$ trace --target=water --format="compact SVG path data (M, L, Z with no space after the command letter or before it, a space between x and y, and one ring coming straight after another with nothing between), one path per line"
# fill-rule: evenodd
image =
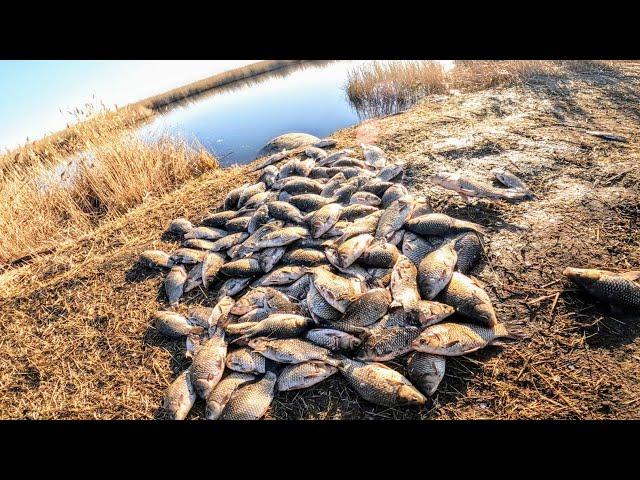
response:
M357 123L364 117L350 103L346 95L345 87L349 70L368 61L330 61L326 62L310 62L269 73L213 90L206 94L175 107L158 116L139 130L144 138L153 138L166 133L184 138L187 142L198 143L217 156L223 166L246 163L254 159L257 151L269 140L284 133L295 132L309 133L322 138L337 130Z

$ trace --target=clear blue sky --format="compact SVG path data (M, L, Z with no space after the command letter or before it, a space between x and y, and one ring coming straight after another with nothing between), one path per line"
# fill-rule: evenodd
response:
M18 146L26 141L40 138L47 134L64 128L74 118L66 112L89 102L101 101L108 106L121 106L193 81L227 70L256 61L252 60L214 60L192 61L161 60L91 61L48 61L0 61L0 152Z

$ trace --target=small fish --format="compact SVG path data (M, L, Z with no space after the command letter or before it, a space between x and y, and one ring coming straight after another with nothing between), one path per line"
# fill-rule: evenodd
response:
M497 180L506 186L515 189L523 191L527 196L527 197L532 199L536 199L536 197L527 185L527 184L506 168L498 167L491 170L491 172Z
M368 145L363 143L361 146L363 150L363 154L366 162L370 165L379 168L384 167L386 163L386 157L382 149L376 146L372 145Z
M241 244L235 247L234 248L233 257L244 257L257 250L256 245L257 243L268 235L280 229L284 226L284 222L279 220L273 220L262 225ZM270 248L269 246L264 248Z
M343 207L337 203L330 203L325 205L308 215L305 219L306 224L308 225L312 238L318 238L331 229L338 221Z
M494 343L500 337L513 338L511 334L504 324L497 324L491 327L480 326L474 324L452 323L440 323L425 329L412 345L413 349L420 352L446 356L459 356L468 354Z
M296 248L285 253L282 258L282 262L287 265L296 266L303 266L312 267L321 265L326 263L327 259L323 251L311 248Z
M350 157L345 156L339 159L332 164L332 167L356 167L364 169L371 168L366 162Z
M427 255L420 263L418 267L418 285L421 296L428 300L432 300L448 284L452 277L457 260L457 253L450 241Z
M397 247L389 243L383 242L376 242L374 241L362 254L358 259L358 263L369 268L373 267L378 268L392 268L396 262L400 254Z
M351 205L355 204L359 204L373 206L378 206L382 203L381 199L372 193L360 191L353 194L351 197L349 204Z
M347 180L345 176L340 172L330 179L324 186L320 192L320 195L327 198L332 198L337 190L345 184ZM308 192L311 193L317 193L315 192Z
M305 228L301 227L286 227L268 233L253 245L253 251L271 247L278 247L290 244L299 239L309 235L309 231Z
M404 199L409 196L408 190L401 184L394 184L393 186L388 188L382 198L382 208L387 208L394 202L398 200Z
M306 341L295 338L278 339L258 338L250 339L248 344L254 351L275 362L292 364L315 360L325 361L329 355L329 350Z
M184 316L172 311L158 311L153 316L155 328L161 333L172 338L180 338L191 334L200 335L204 333L204 328L193 324Z
M287 222L296 223L303 223L303 216L299 209L292 205L286 202L277 201L273 201L268 204L269 215L274 218Z
M371 244L374 239L372 235L367 233L355 236L343 242L338 248L337 253L339 259L339 263L342 268L347 268L357 260Z
M640 313L640 271L631 271L624 273L616 273L604 270L588 269L583 269L567 267L563 272L564 275L583 288L592 295L618 309L626 310L636 313Z
M206 240L200 239L188 239L182 243L182 246L188 249L198 249L207 251L211 250L211 248L215 246L213 241Z
M226 296L233 296L239 293L247 287L251 281L251 278L232 278L223 283L224 284L220 287L218 295L220 298Z
M186 248L180 248L173 252L170 258L176 264L196 264L202 262L207 254L206 252L199 250L190 249Z
M483 290L477 281L458 272L454 272L449 283L442 291L441 296L443 302L454 307L459 313L488 327L494 326L497 322L496 315L490 298L487 293Z
M421 333L422 328L411 326L391 326L391 327L373 330L370 330L370 334L366 337L357 353L355 359L363 361L386 361L391 360L410 351L412 343Z
M202 262L202 282L205 289L209 287L210 282L214 280L218 274L221 268L225 262L224 257L220 254L211 252L207 254Z
M402 246L402 253L407 256L417 267L424 257L438 248L443 242L443 237L435 236L428 236L424 237L410 232L406 232L403 239Z
M326 198L314 193L307 193L303 194L299 194L292 196L289 200L289 202L300 210L304 212L309 212L317 210L323 206L334 202L334 197Z
M445 374L446 357L442 356L419 352L414 352L409 357L407 361L407 374L409 378L420 391L427 396L431 396L435 393Z
M337 189L336 190L333 197L334 201L343 204L348 204L352 196L358 191L358 186L355 184L351 182L344 184Z
M326 151L320 148L313 146L309 147L308 147L304 150L304 154L308 157L312 158L316 160L320 160L327 157L328 155Z
M212 214L206 217L202 220L202 224L206 226L218 228L224 228L229 220L233 219L238 215L236 211L230 210L226 210L224 211Z
M262 250L259 254L259 259L260 267L263 272L267 273L271 271L274 267L282 258L286 252L286 247L272 247Z
M180 217L182 218L177 218L172 220L167 230L172 233L183 235L189 232L193 227L192 223L188 219Z
M238 208L243 207L246 202L252 197L257 194L262 193L266 191L266 186L264 182L259 182L246 188L242 192L238 200Z
M391 303L391 297L387 289L383 288L375 288L364 293L348 305L341 319L332 323L331 326L336 329L351 333L362 333L362 327L370 326L382 318L387 312Z
M238 232L236 233L230 234L214 242L214 246L210 250L217 252L223 250L227 250L234 246L242 243L249 237L249 233L245 232Z
M275 182L277 178L279 173L279 169L273 165L269 165L264 168L262 172L259 180L264 183L267 188L271 188Z
M304 338L315 344L333 351L339 350L346 351L351 351L360 346L362 342L360 339L346 332L330 328L315 328L306 332Z
M339 220L346 220L352 222L360 218L365 217L373 213L378 211L378 208L373 206L368 205L354 204L343 208L340 216Z
M247 227L247 232L252 235L263 225L267 223L270 219L267 205L262 205L252 215Z
M324 380L337 372L337 368L320 361L311 361L287 366L283 369L278 378L276 389L279 391L287 391L308 388Z
M302 276L310 272L309 267L297 266L284 266L273 270L257 280L255 284L260 286L283 285L290 284L297 280Z
M449 190L454 191L460 195L462 199L468 202L470 197L509 200L513 201L526 199L528 194L520 190L495 188L491 186L455 173L438 173L429 177L430 182Z
M455 308L449 305L443 303L427 300L420 300L417 305L417 313L418 317L417 319L420 325L424 327L432 325L440 322L451 315L455 312Z
M381 180L377 178L373 178L368 180L361 188L361 190L367 192L372 193L381 198L385 194L386 190L394 185L392 182L386 182Z
M322 167L332 164L342 158L357 153L351 149L343 149L329 155L323 159L318 162L318 165Z
M207 227L201 226L192 229L188 232L184 234L184 239L196 239L213 240L217 240L227 235L227 231L220 229L211 227Z
M343 230L343 233L337 241L337 243L341 243L354 236L362 234L368 234L373 235L375 232L379 221L384 212L383 210L377 210L377 211L355 221L349 226Z
M237 217L230 220L226 223L226 230L231 233L235 233L245 231L247 230L248 226L254 212L250 214L247 213L243 216Z
M216 385L207 399L205 414L206 419L211 420L215 420L219 418L225 406L230 399L232 394L241 386L246 383L256 379L255 375L247 373L241 373L233 372L225 377Z
M163 410L169 414L172 419L177 420L184 420L195 403L196 397L196 393L192 384L189 369L183 372L170 384L165 393L163 403Z
M244 384L234 391L219 417L222 420L258 420L265 415L274 397L274 393L277 377L275 373L267 371L259 381Z
M254 172L261 169L265 168L268 166L278 162L292 154L292 151L284 149L280 152L278 152L270 156L249 170L250 172Z
M319 166L317 166L312 169L309 174L309 178L312 179L322 179L331 178L331 177L328 173L328 168Z
M404 163L397 163L388 165L381 169L377 176L380 180L392 182L396 182L401 180L404 172Z
M291 159L284 164L280 169L278 176L278 180L286 178L295 174L297 170L300 160L298 159Z
M226 196L223 205L224 210L229 210L238 208L238 202L243 191L251 185L247 183L241 186L231 190Z
M238 349L228 352L226 359L226 367L236 372L261 374L265 372L265 357L256 353L248 347L241 347Z
M424 236L432 235L444 237L449 234L467 231L473 231L485 236L485 229L480 225L470 222L456 219L445 214L433 213L413 218L409 220L405 223L405 228L417 234Z
M401 304L407 312L417 314L417 309L420 298L417 282L417 269L413 263L404 255L400 255L393 269L391 276L390 288L394 302Z
M223 265L220 270L220 273L229 277L252 277L263 272L258 258L250 257L241 259L229 262Z
M404 376L392 369L380 363L373 362L369 363L350 359L344 357L335 364L347 381L356 392L366 400L372 403L388 407L403 406L421 406L426 403L426 399Z
M289 338L296 337L316 323L312 319L304 316L286 313L271 314L266 318L257 322L228 324L226 330L228 334L235 335L241 335L243 339L261 336L261 337L278 338Z
M389 241L396 232L401 229L409 217L412 211L413 203L405 199L399 199L390 204L384 211L378 223L375 234L375 238L381 240Z
M342 315L342 313L327 302L314 286L312 281L310 281L306 293L306 298L307 306L312 317L315 320L319 322L323 321L333 321L339 319Z
M476 233L468 232L459 235L452 240L454 248L457 254L457 260L456 269L462 273L466 274L475 266L483 252L483 247L479 237Z
M628 141L625 137L615 134L609 132L597 131L586 131L587 134L606 140L611 141L615 141L624 143L628 143Z
M186 293L201 285L202 285L202 274L203 262L200 262L190 269L187 276L187 279L184 286L184 293Z
M170 255L162 251L158 250L147 250L142 252L140 256L139 262L143 265L150 268L158 269L162 269L171 268L174 264L173 260L171 260Z
M333 307L342 313L346 311L347 306L361 295L362 291L362 287L357 283L346 279L340 276L336 275L321 267L314 268L313 285L320 295Z
M196 343L195 353L193 359L190 369L192 383L197 394L200 398L207 399L212 390L220 380L224 371L227 347L223 328L216 328L212 335L208 338L201 342L192 336L187 338Z
M165 279L164 286L167 297L171 306L177 306L178 303L184 292L184 286L187 279L187 274L186 270L183 266L179 265L171 268L171 270Z
M321 148L329 148L334 147L337 143L337 141L333 139L329 138L325 138L320 140L313 144L314 147Z

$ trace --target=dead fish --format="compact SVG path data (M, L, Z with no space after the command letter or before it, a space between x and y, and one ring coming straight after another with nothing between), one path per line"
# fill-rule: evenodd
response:
M302 363L290 365L284 368L278 377L276 389L279 391L287 391L308 388L324 380L337 372L337 368L320 361L311 361Z
M407 312L414 312L417 316L417 305L420 300L420 296L418 291L417 278L417 269L413 263L404 255L400 255L393 269L391 276L390 288L394 302L401 304Z
M367 270L374 285L378 287L388 287L390 283L391 278L392 268L372 268Z
M355 204L359 204L373 206L379 206L381 203L381 199L372 193L360 191L353 194L351 197L349 204L351 205Z
M252 235L263 225L267 223L270 219L267 205L262 205L252 215L247 227L247 232Z
M409 220L405 223L405 228L417 234L424 236L434 235L443 237L449 234L467 231L473 231L485 236L485 229L480 225L470 222L457 219L444 214L436 213L432 213L413 218Z
M171 254L170 259L176 264L196 264L202 262L206 256L206 252L199 250L184 248L179 248Z
M324 188L322 184L315 180L304 177L297 177L291 177L280 180L274 184L274 188L293 195L308 193L320 194Z
M190 269L187 276L187 279L184 285L184 293L186 293L201 285L202 285L202 274L203 262L200 262Z
M284 149L282 151L274 154L270 156L249 170L250 172L254 172L261 169L278 162L292 154L292 151Z
M303 216L299 209L292 205L286 202L277 201L273 201L268 204L269 215L274 218L287 222L296 223L303 223Z
M257 250L255 247L257 243L268 235L280 229L284 226L284 222L279 220L274 220L262 225L241 244L234 247L230 256L235 257L244 257Z
M329 167L326 171L330 178L341 171L345 176L348 179L359 176L374 177L375 173L369 170L357 167L347 167L344 166L340 167Z
M267 308L256 308L237 318L231 323L238 324L250 322L254 323L262 320L268 317L274 310Z
M367 145L363 143L361 146L365 160L368 164L378 168L384 167L386 163L386 158L383 150L376 146L372 145Z
M235 302L231 297L223 297L216 305L214 308L199 306L190 308L188 312L188 320L193 324L199 325L208 331L211 327L215 327L221 319L224 319Z
M235 211L229 210L224 211L212 214L206 217L202 220L202 224L206 226L218 228L224 228L229 220L234 218L239 214Z
M280 308L290 303L290 301L286 295L276 289L269 287L258 287L251 290L236 302L231 311L232 314L239 315L243 315L256 308L266 308L274 310Z
M247 230L249 223L252 217L253 213L249 214L246 214L246 216L242 216L229 220L226 224L226 230L231 233L235 233L245 231Z
M440 323L425 329L412 345L413 349L420 352L446 356L456 356L465 355L495 343L498 338L505 337L514 337L504 324L497 324L491 327L480 326L473 324L451 323Z
M362 342L360 339L346 332L330 328L315 328L306 332L304 338L315 344L333 351L341 350L344 351L351 351L360 346Z
M247 200L243 207L238 210L238 215L242 215L244 216L254 211L261 205L277 200L279 196L278 192L272 191L264 191L266 192L259 193L252 196Z
M429 236L423 237L410 232L406 232L403 239L402 246L402 254L406 256L417 266L425 256L436 250L443 243L443 237L435 236Z
M424 327L433 325L440 322L451 315L455 312L455 308L449 305L443 303L427 300L420 300L417 305L418 323Z
M220 297L229 296L233 296L237 294L243 290L248 286L251 281L251 278L232 278L223 283L223 284L220 288L218 295Z
M380 180L393 182L400 181L402 178L404 170L404 163L396 163L394 164L388 165L381 169L377 176Z
M260 250L266 248L283 246L294 242L299 239L309 235L309 231L305 228L301 227L286 227L268 233L253 245L253 250Z
M307 306L312 318L317 321L333 321L338 319L343 315L340 311L331 306L317 290L312 281L310 281L307 289L306 298Z
M527 185L527 184L506 168L498 167L491 170L491 172L497 180L506 186L515 189L520 190L526 193L527 197L532 199L536 199L535 196Z
M308 147L304 150L304 154L308 157L312 158L316 160L319 160L327 157L328 155L326 151L320 148L313 146L309 147Z
M382 318L387 312L391 303L391 296L386 288L375 288L364 293L348 305L342 318L332 323L332 328L344 331L350 333L362 333L362 327L367 327L373 324Z
M209 251L214 246L214 242L208 240L198 239L189 239L182 243L182 246L191 249L197 249Z
M238 260L228 262L221 267L220 273L229 277L252 277L263 272L259 260L253 257L249 257Z
M361 285L355 282L346 279L340 276L336 275L321 267L315 267L313 271L313 285L323 298L333 307L342 313L346 311L347 306L361 295Z
M480 258L483 251L482 244L478 235L472 232L467 232L455 237L452 241L457 254L457 260L456 269L465 274L471 270L472 270Z
M355 167L363 169L368 169L370 166L365 162L348 156L344 156L339 159L332 164L332 167Z
M418 267L418 284L420 293L422 297L428 300L432 300L448 284L452 277L457 260L457 254L451 242L448 242L426 256L420 263Z
M171 268L173 265L173 260L171 260L170 255L162 251L158 250L147 250L142 252L138 261L143 265L150 268L158 269L162 269Z
M309 228L312 238L318 238L331 229L338 221L343 207L337 203L330 203L323 206L305 217L305 221Z
M367 363L343 357L335 364L351 387L364 399L375 404L392 407L397 406L420 406L425 404L426 399L404 376L392 369L380 363Z
M309 212L317 210L322 207L330 203L334 202L334 198L326 198L321 196L317 194L310 193L308 194L300 194L292 196L289 200L289 202L300 210L305 212Z
M358 263L367 267L384 268L392 268L396 262L400 254L397 247L389 243L383 242L376 242L374 241L362 254L358 259Z
M334 202L345 204L349 203L351 198L358 190L358 185L351 183L346 183L339 187L335 192L333 196Z
M266 191L266 186L264 182L259 182L246 188L242 192L238 200L238 208L243 207L246 202L252 197L257 194L262 193Z
M296 166L296 173L302 176L307 177L312 169L316 166L316 161L312 158L307 158L309 159L299 161L299 162Z
M282 166L279 171L278 180L280 180L293 175L296 173L298 165L299 165L300 161L299 159L291 159Z
M357 235L341 243L337 250L338 257L340 266L343 268L347 268L357 260L358 260L365 250L370 246L374 239L372 235L367 233L363 234Z
M434 184L455 192L459 194L462 199L469 203L469 197L510 200L513 201L527 199L528 193L519 190L501 189L474 180L455 173L437 173L429 177L429 181Z
M226 359L226 367L236 372L260 374L265 372L265 357L256 353L251 349L247 347L241 347L238 349L228 352Z
M336 145L337 141L333 139L329 138L324 138L313 144L314 147L321 148L330 148Z
M202 226L193 228L183 235L185 239L194 239L215 240L219 239L227 235L227 231L221 229L209 227L204 227Z
M158 311L153 316L155 328L161 333L172 338L180 338L191 334L200 335L205 331L201 326L194 325L185 317L175 312L167 311Z
M442 290L441 297L443 302L454 307L461 314L484 325L491 327L497 323L495 312L490 298L477 281L458 272L454 272L450 281L446 287Z
M604 270L588 269L583 269L567 267L563 272L563 274L597 298L611 305L616 309L628 310L636 313L640 312L640 271L631 271L624 273L616 273Z
M403 227L403 226L408 219L412 211L413 203L405 199L399 199L390 204L384 211L378 223L375 234L375 238L380 240L389 241L394 234Z
M409 378L420 391L427 396L431 396L435 393L445 374L446 358L443 356L419 352L414 352L408 357L407 364L407 374Z
M386 190L394 185L392 182L386 182L381 180L377 178L374 178L367 181L361 188L361 190L367 192L372 193L381 198L385 194Z
M368 234L373 235L375 232L380 219L384 212L383 210L377 210L377 211L365 217L356 220L349 226L343 229L343 233L337 241L338 244L343 242L352 237L362 234Z
M279 173L279 169L273 165L269 165L264 168L260 177L259 181L263 182L267 188L271 188L277 178Z
M370 330L370 334L366 337L357 353L355 359L363 361L386 361L391 360L410 351L412 343L421 333L422 328L411 326L391 326L391 327L373 330Z
M164 286L167 297L171 306L176 306L178 303L184 292L184 285L187 279L187 274L186 270L183 266L179 265L171 268L171 270L165 279Z
M202 263L202 282L205 289L209 287L210 282L214 280L218 274L225 261L224 257L220 254L211 252L206 255Z
M368 205L354 204L343 208L340 215L339 220L344 220L352 222L360 218L365 217L373 213L378 211L378 208L373 206Z
M238 208L238 202L243 191L251 185L248 183L246 183L241 186L231 190L226 196L223 205L224 210L229 210Z
M346 148L348 149L343 149L333 153L318 162L318 165L322 167L333 164L333 163L341 158L357 153L354 150Z
M241 386L256 379L255 375L247 373L241 373L233 372L224 378L216 385L207 399L205 414L206 419L211 420L215 420L219 418L225 406L230 399L234 391Z
M181 235L188 233L193 227L192 223L188 219L180 217L175 219L170 222L168 229L169 232Z
M292 364L301 363L314 360L318 360L323 361L329 358L329 350L306 341L295 338L279 339L253 338L248 343L250 348L267 358L276 362Z
M229 400L225 406L219 418L222 420L258 420L265 415L274 397L274 393L277 377L272 371L267 371L261 379L255 382L251 382L241 386L233 392Z
M587 134L606 140L611 141L615 141L624 143L628 143L628 141L625 137L615 134L609 132L597 131L586 131Z
M231 324L227 326L227 333L234 335L241 335L242 339L257 337L280 338L289 338L296 337L315 324L313 319L299 315L287 313L278 313L270 315L266 318L257 322L241 323Z
M320 166L316 166L310 171L309 176L310 179L317 179L330 178L330 175L328 173L328 168Z
M309 290L310 285L311 281L311 274L306 274L301 277L290 285L285 287L275 287L283 293L292 299L301 300L305 298Z
M214 246L210 250L217 252L223 250L227 250L236 245L240 244L246 240L250 235L246 232L238 232L236 233L230 234L214 242Z
M395 184L386 190L382 198L382 207L385 208L389 207L392 203L396 201L404 198L409 196L408 190L401 184Z
M401 229L397 231L389 238L388 243L397 247L397 246L401 244L405 233L405 229Z
M302 276L310 272L309 267L297 266L283 266L271 271L271 272L258 279L255 283L255 285L263 286L278 285L283 285L290 284L297 280Z
M412 210L409 219L428 214L433 213L432 207L425 201L414 201Z
M195 403L196 398L196 394L192 384L189 369L179 375L169 386L166 391L163 401L163 410L169 414L172 419L177 420L184 420Z
M262 250L259 254L259 258L260 266L263 272L267 273L271 271L276 264L281 260L284 255L286 251L286 247L273 247Z
M207 399L212 390L221 379L224 369L227 350L227 344L225 340L224 330L221 328L216 328L209 338L202 341L197 337L190 336L189 339L196 344L195 352L190 369L192 383L197 394L200 398Z
M335 193L338 189L344 185L347 180L345 176L340 172L330 179L324 186L320 193L320 195L324 197L329 198L333 197ZM317 193L315 192L309 192L312 193Z
M326 263L327 261L326 257L323 251L311 248L296 248L285 253L282 258L282 262L287 265L296 266L303 266L312 267L321 265Z

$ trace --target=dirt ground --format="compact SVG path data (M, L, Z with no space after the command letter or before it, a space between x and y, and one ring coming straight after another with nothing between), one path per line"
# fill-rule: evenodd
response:
M271 419L450 419L637 418L640 414L640 320L616 317L564 279L560 273L567 266L622 270L640 267L640 169L638 165L640 113L640 63L627 63L616 69L574 70L565 75L540 77L521 86L434 97L401 114L372 121L335 133L339 148L354 147L361 142L375 142L394 158L403 158L409 167L404 181L411 191L427 197L436 210L489 227L485 257L473 274L486 284L500 321L523 323L529 338L503 347L490 347L469 356L448 360L445 378L429 404L421 410L377 407L359 398L338 375L306 390L277 395L267 416ZM151 314L165 304L161 290L163 275L137 266L138 253L149 248L171 249L179 243L163 233L170 219L182 215L198 221L223 198L226 192L253 177L242 167L210 172L165 197L150 199L121 219L100 228L96 234L0 276L0 418L157 418L164 389L186 365L183 342L167 340L148 325ZM540 200L514 204L480 201L469 206L454 194L427 183L426 176L437 170L457 171L490 181L490 169L502 165L522 176ZM216 293L199 290L188 293L185 305L207 304ZM607 130L628 138L628 143L607 141L585 133L589 130ZM190 417L203 417L203 406L198 403Z

